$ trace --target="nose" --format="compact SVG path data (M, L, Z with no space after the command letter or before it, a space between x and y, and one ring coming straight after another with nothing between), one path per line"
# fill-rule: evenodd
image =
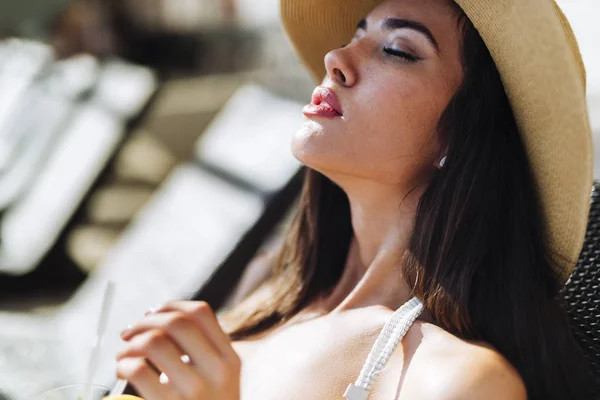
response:
M325 56L324 61L328 77L335 82L343 86L350 87L354 85L358 78L357 72L353 65L349 52L350 49L345 46L329 51Z

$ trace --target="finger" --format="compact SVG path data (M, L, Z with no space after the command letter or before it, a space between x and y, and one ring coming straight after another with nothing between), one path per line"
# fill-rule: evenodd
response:
M212 360L219 360L222 356L205 335L204 331L194 322L192 317L178 311L172 312L163 312L149 315L121 333L122 340L129 341L141 334L154 329L162 329L166 331L180 347L183 352L181 355L186 354L193 359L202 359L208 354ZM193 354L187 353L188 350L193 353L194 348L200 350L198 355L192 358Z
M117 375L119 379L127 380L145 400L153 400L170 399L174 397L169 395L168 390L168 386L160 384L158 375L143 358L126 358L119 361L117 365Z
M224 362L221 355L206 338L203 332L189 315L178 312L164 312L150 315L133 326L131 332L124 336L129 338L130 344L118 357L135 357L146 356L147 352L145 346L161 346L160 338L148 333L155 332L165 332L164 339L172 344L171 339L176 345L177 356L187 355L191 360L194 369L212 383L218 382L225 372ZM154 339L154 344L146 342Z
M192 398L203 390L204 383L201 376L190 366L184 363L181 359L182 351L171 341L169 337L159 330L149 330L133 338L127 349L118 355L117 359L145 357L168 377L170 382L180 393L184 393L187 398Z
M121 338L125 341L129 341L135 336L152 329L166 329L173 325L176 319L183 318L190 318L185 313L178 311L166 312L156 313L158 312L147 314L145 317L121 332Z
M191 316L201 328L210 342L225 359L227 361L235 365L239 364L239 358L232 346L229 336L223 330L210 306L206 302L198 301L175 301L167 303L158 309L158 312L179 311Z

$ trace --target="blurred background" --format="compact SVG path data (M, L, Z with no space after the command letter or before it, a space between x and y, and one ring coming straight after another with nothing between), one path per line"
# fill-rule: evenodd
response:
M148 307L175 298L207 300L217 311L235 304L269 275L260 262L279 245L280 235L293 211L300 186L301 168L289 153L290 137L303 121L301 109L309 101L314 84L300 64L280 26L278 0L6 0L0 3L0 399L25 399L53 387L83 381L106 281L116 282L116 291L96 383L111 386L114 382L114 355L120 346L117 332L140 317ZM558 0L578 37L588 73L588 100L596 147L595 177L600 179L600 25L600 4L595 0Z

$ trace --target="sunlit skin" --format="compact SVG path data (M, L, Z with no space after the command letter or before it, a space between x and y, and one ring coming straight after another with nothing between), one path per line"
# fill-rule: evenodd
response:
M129 344L119 356L119 376L130 381L146 400L162 399L261 400L341 399L348 384L354 382L379 332L392 313L409 298L409 288L404 284L400 266L413 228L417 203L444 154L437 136L436 124L462 80L460 57L460 32L450 0L387 0L371 11L353 40L344 47L328 52L324 61L328 73L321 84L337 93L344 115L336 118L309 116L292 139L292 151L298 160L332 179L347 193L350 203L354 236L342 279L331 295L309 306L282 327L239 342L228 343L208 305L203 303L177 302L150 314L122 335ZM376 381L370 400L447 399L526 399L524 387L518 374L503 357L486 344L463 341L439 328L424 315L411 328ZM390 18L415 21L430 30L439 50L424 33L409 28L382 30L382 22ZM169 375L170 383L158 385L158 373L150 369L145 358ZM386 53L383 48L409 53L414 62ZM195 362L186 366L178 358L185 353Z

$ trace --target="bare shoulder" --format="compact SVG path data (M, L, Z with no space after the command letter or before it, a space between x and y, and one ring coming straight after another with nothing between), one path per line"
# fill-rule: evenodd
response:
M388 379L387 385L396 384L396 400L411 399L461 400L481 399L494 400L526 400L527 396L524 384L518 372L503 356L487 344L470 342L461 339L430 323L418 321L410 329L404 341L404 350L397 356L403 360L394 363L392 368L396 374L395 384L392 379Z
M459 338L432 324L419 321L415 326L415 331L411 334L422 337L423 350L419 365L426 365L433 372L428 389L432 399L455 400L483 399L494 400L523 400L527 398L525 387L520 376L514 367L499 353L488 344L469 342Z

